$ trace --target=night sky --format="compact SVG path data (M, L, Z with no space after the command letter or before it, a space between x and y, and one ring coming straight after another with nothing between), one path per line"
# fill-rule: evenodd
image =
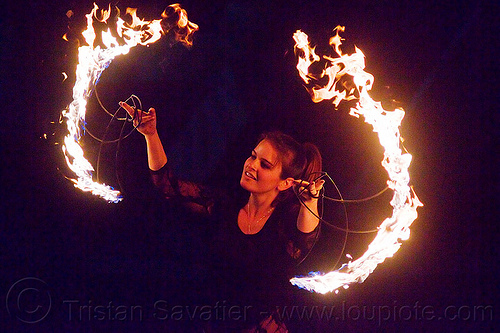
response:
M349 318L298 320L289 329L299 332L374 331L486 331L498 326L498 240L497 195L498 95L496 49L498 30L498 5L491 1L416 2L412 1L320 1L182 1L190 20L201 26L190 50L165 38L148 47L136 47L127 55L116 58L102 76L96 90L107 109L116 110L118 102L135 93L145 106L158 109L158 129L173 168L182 176L195 181L224 186L237 182L242 166L261 132L275 128L318 146L324 158L324 169L332 176L345 198L364 198L384 188L387 175L380 164L382 153L375 133L360 120L349 116L345 104L336 111L329 101L313 104L296 71L292 34L299 29L307 33L320 54L325 51L334 26L343 25L346 51L359 47L366 56L366 71L374 75L373 97L388 107L402 106L406 113L401 130L405 147L414 156L410 169L411 183L423 204L411 229L411 237L364 282L336 294L318 295L297 289L297 304L333 306L353 309ZM61 111L70 103L78 48L75 40L65 41L61 37L69 30L74 35L83 29L92 1L11 1L0 17L2 117L0 123L1 180L0 235L0 330L40 332L101 331L188 331L198 326L183 321L153 319L150 309L157 300L194 307L199 282L207 278L198 268L208 226L182 219L178 210L163 201L150 181L143 137L135 132L118 145L104 145L98 170L102 180L124 192L124 201L115 205L74 189L59 144L65 134L64 124L58 124ZM311 270L330 270L339 257L343 234L327 228L304 265L304 274ZM388 193L371 202L347 206L352 228L373 229L391 212ZM78 317L68 306L109 306L144 308L144 320ZM157 19L168 3L161 1L118 1L119 8L137 7L139 17ZM89 100L88 127L94 134L103 135L109 118L99 107L95 95ZM33 314L16 312L12 295L23 287L40 293L27 292L24 305L42 304ZM346 251L356 257L365 251L371 236L349 236ZM86 135L82 143L95 167L99 145ZM324 217L342 225L342 206L328 205ZM359 315L363 308L379 310L384 320ZM121 124L112 125L108 138L118 138ZM436 316L422 318L422 309L433 310ZM47 309L51 311L39 322L36 315ZM333 185L326 188L333 194Z

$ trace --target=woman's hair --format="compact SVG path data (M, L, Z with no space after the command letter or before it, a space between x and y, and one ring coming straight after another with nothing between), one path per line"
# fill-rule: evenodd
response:
M292 136L276 131L263 133L258 141L268 140L277 151L279 159L282 165L281 179L291 178L304 180L309 182L317 178L322 170L322 157L317 147L311 143L300 144ZM278 202L287 201L292 195L291 191L287 190L280 193L277 199Z

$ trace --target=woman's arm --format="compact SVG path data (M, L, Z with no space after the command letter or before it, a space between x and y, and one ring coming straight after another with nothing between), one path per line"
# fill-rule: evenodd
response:
M319 180L318 182L314 182L310 183L302 181L296 181L299 186L298 190L301 195L303 205L300 206L300 208L297 220L297 227L301 232L305 233L309 233L315 230L319 222L318 216L318 195L324 184L324 180Z
M153 134L149 135L145 135L146 142L147 146L148 164L149 168L153 171L156 171L162 168L167 162L167 157L165 152L161 141L157 132Z
M120 102L120 106L126 110L134 119L134 126L138 126L137 129L145 137L147 146L148 163L150 170L156 171L162 168L167 162L167 157L156 128L157 121L156 118L156 112L154 108L150 108L148 112L145 112L141 110L136 110L124 102Z
M134 119L134 125L140 133L144 135L147 145L148 165L151 171L153 183L163 192L166 198L182 198L187 202L189 201L206 208L210 207L212 199L208 190L203 186L199 184L179 179L174 175L171 169L166 166L167 162L167 157L160 138L157 131L157 123L156 112L154 108L150 108L148 112L140 110L136 110L126 103L120 101L120 106L124 108Z

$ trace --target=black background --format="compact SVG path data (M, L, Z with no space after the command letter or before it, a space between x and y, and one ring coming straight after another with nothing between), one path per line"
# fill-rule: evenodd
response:
M377 329L415 331L463 331L492 329L498 321L498 232L496 210L498 101L495 54L498 5L486 1L426 2L402 1L305 1L228 1L224 2L184 1L189 18L200 26L191 49L162 40L149 47L136 47L128 55L116 58L102 76L97 89L103 102L111 110L131 94L139 95L144 105L158 108L159 129L171 162L179 173L196 181L221 184L237 181L243 162L261 131L276 128L318 145L325 159L324 169L333 176L345 198L362 198L384 188L385 172L380 165L381 151L375 134L362 121L349 116L345 108L335 111L330 102L312 103L296 72L292 35L298 28L306 32L322 52L335 25L346 25L345 48L359 47L366 56L366 70L375 76L374 96L389 106L400 105L407 111L402 127L405 146L413 156L410 172L415 191L423 203L410 237L393 258L386 259L365 282L336 294L318 295L297 290L298 304L325 305L365 308L381 307L428 306L437 311L434 319L391 317L380 324L377 319L302 320L293 324L297 331L363 331ZM84 1L10 2L1 17L1 125L0 292L0 325L7 331L89 331L186 330L185 325L168 321L69 320L66 300L77 300L79 305L101 305L150 306L157 300L168 300L169 304L191 305L197 282L207 278L197 270L197 257L204 250L204 226L183 221L164 204L150 183L143 139L136 132L122 142L116 159L116 146L104 147L99 170L104 181L118 187L117 173L125 200L114 205L74 189L60 149L65 128L58 123L60 112L70 103L78 46L61 38L69 28L80 32L93 3ZM24 324L8 312L8 290L15 282L28 276L43 280L51 293L52 309L40 323ZM375 228L390 211L388 195L365 205L349 205L351 225L361 229ZM328 229L303 269L331 269L339 254L342 235ZM119 8L139 7L139 16L156 19L168 3L131 1L118 3ZM102 134L107 121L93 97L89 103L88 122L95 132ZM356 258L364 252L371 236L351 236L346 250ZM473 318L474 306L493 306L493 318ZM84 143L94 166L98 146L86 137ZM462 309L460 319L441 318L446 309ZM325 215L342 223L339 207L331 206ZM75 13L71 20L65 15L69 9ZM119 134L119 125L110 136ZM70 75L65 82L62 71Z

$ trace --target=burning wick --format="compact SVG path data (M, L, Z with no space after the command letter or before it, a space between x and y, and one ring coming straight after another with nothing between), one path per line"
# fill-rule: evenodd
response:
M119 17L111 19L111 6L106 10L101 10L98 16L98 7L95 3L92 11L86 15L87 21L87 28L82 33L86 44L78 48L78 64L76 70L76 80L73 89L73 100L62 114L65 119L69 133L64 139L64 144L62 148L67 164L77 177L76 179L71 179L76 187L83 191L87 191L108 201L116 203L122 200L120 192L107 185L94 182L92 178L93 167L84 156L84 152L80 143L83 125L85 122L86 104L100 76L116 56L128 53L131 48L139 44L144 45L153 43L169 31L174 31L175 39L188 46L192 46L192 35L199 27L188 20L186 11L177 4L171 5L163 12L161 19L149 21L139 19L136 15L136 10L128 8L126 12L132 19L132 23L128 23ZM107 25L107 31L99 31L103 46L95 46L96 32L93 27L95 20Z
M341 101L357 100L356 105L350 109L350 115L358 118L363 115L365 122L373 126L374 132L378 133L379 140L384 149L384 157L381 163L389 175L388 186L395 192L390 203L393 207L393 214L382 222L376 236L369 246L366 252L358 259L345 264L338 270L323 274L317 272L311 273L306 277L294 277L289 281L298 287L324 294L333 291L337 294L340 287L346 288L352 283L356 282L361 283L372 273L376 266L395 254L401 245L400 240L407 240L410 235L410 226L417 217L417 208L423 205L408 184L410 180L408 170L412 156L407 153L402 153L400 146L401 139L399 130L404 114L404 110L400 108L391 111L383 109L381 103L373 100L368 93L373 84L374 77L365 71L364 54L356 46L354 54L349 55L343 53L340 49L342 39L339 35L339 31L344 31L344 27L339 26L335 29L337 34L330 39L330 44L339 57L322 56L327 64L320 74L314 74L309 71L310 66L321 59L309 45L308 36L300 30L295 33L293 37L296 43L295 48L298 54L297 70L300 76L307 84L314 80L315 87L308 89L313 101L317 103L323 100L331 100L336 108ZM354 85L348 88L342 85L341 79L345 77L351 77ZM318 86L319 79L326 79L327 83L322 86Z

